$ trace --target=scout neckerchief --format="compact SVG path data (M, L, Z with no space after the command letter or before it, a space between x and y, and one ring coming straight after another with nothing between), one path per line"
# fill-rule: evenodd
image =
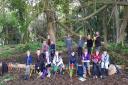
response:
M56 60L55 61L57 65L60 61L60 57L58 56L56 56Z
M105 67L105 63L107 59L107 53L104 58L104 69Z

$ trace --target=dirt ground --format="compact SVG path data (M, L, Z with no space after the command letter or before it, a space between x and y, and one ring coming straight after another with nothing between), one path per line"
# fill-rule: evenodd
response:
M10 73L10 75L14 76L14 80L13 80L6 82L6 85L128 85L128 75L127 75L124 73L120 74L122 75L117 75L109 76L104 79L100 79L100 78L97 79L87 78L87 80L83 82L79 80L78 81L78 77L74 77L71 82L71 78L70 80L69 76L66 72L64 75L58 75L54 78L52 77L43 79L37 78L36 74L35 76L34 74L30 80L24 80L24 70L18 71L20 70L14 69L13 72ZM13 57L9 59L0 60L1 61L7 60L5 61L10 62L16 63L14 62L23 63L24 63L25 54L20 54L22 55L18 55L15 57ZM67 58L63 57L65 63L67 63ZM35 55L34 53L33 56L33 60L35 56Z
M14 76L18 75L16 79L8 82L7 81L6 85L128 85L128 79L126 75L118 75L106 77L105 79L99 79L101 78L95 79L89 78L85 81L83 82L79 80L78 79L77 77L73 78L72 82L67 74L66 74L62 76L58 75L54 78L53 77L49 78L42 79L38 78L40 79L34 78L34 77L29 80L25 80L23 79L23 75L14 74L16 75Z

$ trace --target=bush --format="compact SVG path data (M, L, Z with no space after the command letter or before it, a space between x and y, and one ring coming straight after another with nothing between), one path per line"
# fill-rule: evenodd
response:
M115 52L109 52L110 56L110 62L113 63L120 65L125 65L127 62L124 57L119 54L118 54Z
M41 47L41 43L37 42L32 42L25 44L20 44L12 46L14 47L10 46L7 45L2 47L1 46L2 50L0 53L0 58L5 58L10 57L15 54L19 53L23 53L27 51L28 50L32 51L32 52L37 50L37 49Z
M117 52L121 54L128 54L128 46L126 45L123 46L120 44L111 43L110 45L109 43L108 50Z
M57 41L56 44L57 48L55 49L60 50L64 50L65 48L65 42L63 41Z
M39 48L41 47L41 43L37 42L29 42L31 43L17 45L16 50L19 52L26 52L28 50L35 51Z

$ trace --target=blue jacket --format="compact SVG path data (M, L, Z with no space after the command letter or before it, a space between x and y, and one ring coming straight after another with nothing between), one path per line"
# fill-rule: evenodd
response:
M28 65L32 64L32 56L30 54L29 58L27 55L25 61L26 61L26 65Z
M74 56L70 56L70 64L74 64L75 66L76 62L76 57Z
M72 46L72 38L66 38L65 43L66 43L66 47L69 48L73 47Z
M84 45L84 40L83 39L79 39L78 43L78 47L83 47Z
M50 51L55 50L55 44L51 44L50 47Z

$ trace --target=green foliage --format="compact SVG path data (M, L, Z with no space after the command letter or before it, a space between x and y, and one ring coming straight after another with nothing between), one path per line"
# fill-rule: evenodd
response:
M57 46L57 50L64 50L65 48L65 42L61 40L62 41L57 41L56 46Z
M125 60L124 56L122 56L119 54L115 52L109 52L110 56L110 61L113 63L120 65L126 65L127 61Z
M21 44L17 46L16 45L16 50L19 52L26 52L27 50L34 51L35 51L41 47L41 43L37 42L32 42L25 44Z
M128 62L125 55L127 55L128 53L128 47L127 46L123 46L120 44L116 44L112 43L108 46L108 50L109 52L111 57L110 57L112 62L116 63L117 64L124 64L128 63Z
M32 43L27 43L26 45L26 49L33 51L35 51L40 48L41 48L41 43L37 42L36 43L34 42L30 42Z
M1 50L0 54L0 58L7 58L11 57L11 56L19 53L23 53L27 51L28 50L32 51L33 52L34 52L41 47L41 43L37 42L30 42L26 44L20 44L12 46L7 45L5 46L1 46L0 49Z
M11 25L13 27L19 26L18 25L17 21L18 23L18 21L16 17L16 12L14 11L11 12L3 14L0 15L0 26L9 25Z
M17 41L16 40L20 38L19 29L20 28L17 17L16 16L16 12L14 11L10 11L12 12L8 12L0 15L0 36L2 40L3 38L5 41L4 40L5 44L13 43L16 43Z
M0 53L0 58L6 58L11 56L9 55L13 55L15 51L13 47L12 49L10 46L1 46L0 49L1 50Z
M14 79L14 77L8 74L4 76L2 76L2 79L0 76L0 85L6 85L6 82L9 81L10 81Z
M111 43L108 48L110 51L114 51L122 54L128 54L128 46L126 45L122 46L122 44L119 44Z

